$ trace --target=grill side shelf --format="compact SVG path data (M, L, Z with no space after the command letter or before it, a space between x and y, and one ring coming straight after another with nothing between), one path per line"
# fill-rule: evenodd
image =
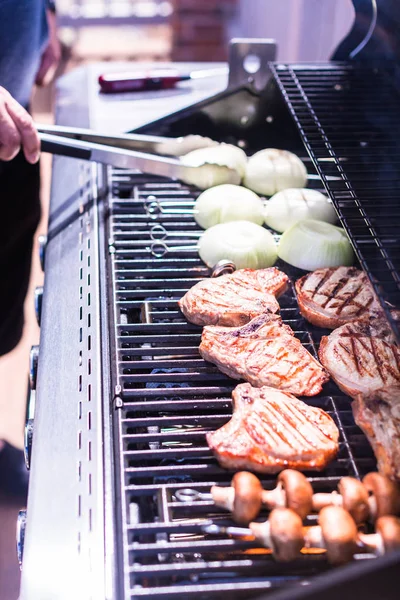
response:
M338 214L341 223L349 237L361 266L368 276L396 337L400 343L400 326L390 309L400 306L400 214L397 199L398 195L400 151L398 109L398 94L389 68L332 63L319 66L272 63L271 67L273 74L297 126L308 153Z
M224 589L233 599L280 587L291 581L303 581L329 568L323 554L308 554L289 566L276 563L269 552L258 547L254 542L204 534L201 527L207 523L232 524L229 515L206 500L178 501L177 490L190 487L206 494L214 483L229 485L232 474L219 466L205 442L205 433L223 425L231 416L231 391L237 384L201 358L198 351L202 329L187 322L176 302L193 284L210 274L197 255L196 242L201 232L193 220L193 207L198 191L158 177L145 180L133 173L113 170L111 174L109 204L109 244L111 275L110 293L115 317L113 377L121 401L113 416L120 502L117 508L122 538L121 561L125 600L145 596L157 598L215 597ZM337 459L322 473L308 473L315 491L333 491L342 475L361 476L376 466L373 454L364 436L354 423L349 400L330 382L321 395L306 401L327 411L334 419L340 429L340 450ZM292 285L280 299L281 315L309 351L316 355L320 336L327 332L310 327L300 315ZM269 489L274 487L276 477L262 476L262 484ZM164 252L160 253L154 238L161 231L163 236ZM316 517L309 517L309 524L316 523ZM289 273L293 280L299 275L293 271ZM288 265L278 264L284 270L288 271Z

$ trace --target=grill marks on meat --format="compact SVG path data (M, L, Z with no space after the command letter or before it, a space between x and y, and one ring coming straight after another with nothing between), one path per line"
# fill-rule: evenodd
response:
M206 360L215 364L222 372L235 379L244 379L256 387L268 386L291 392L296 395L312 396L318 394L329 377L326 372L294 335L290 327L284 324L279 316L266 313L257 317L244 326L237 328L231 328L216 326L204 327L201 343L199 350L202 357Z
M207 434L207 442L222 466L231 469L247 469L267 473L274 473L286 468L322 470L326 465L337 454L339 433L335 424L329 415L319 408L309 406L292 395L269 387L254 388L248 382L237 386L232 394L234 414L229 422L216 431Z
M353 412L355 420L359 427L363 430L371 445L377 460L379 471L391 479L400 480L400 406L399 395L390 390L380 392L371 397L357 396L352 405Z
M310 322L317 326L333 329L353 320L363 317L370 314L382 312L379 302L365 273L353 267L338 267L332 268L319 269L297 280L295 284L301 314Z
M198 325L215 325L236 326L245 324L255 317L265 312L278 313L279 305L275 297L279 295L285 291L288 283L288 277L276 268L272 267L267 269L254 270L250 269L242 269L230 274L203 280L192 287L179 302L180 309L189 321Z
M364 432L372 447L377 459L379 471L392 479L400 479L400 350L394 342L393 335L384 317L372 317L368 319L357 320L340 327L326 337L322 338L319 353L320 360L328 370L339 387L356 401L351 404L355 421Z
M360 394L364 397L373 397L383 392L387 394L390 389L393 394L400 396L400 350L394 342L386 321L383 317L371 317L373 318L354 321L338 328L328 336L322 338L319 353L320 360L337 384L345 393L354 398Z
M356 320L338 328L329 335L322 338L319 353L319 358L339 387L356 401L351 404L355 420L368 439L377 459L379 471L392 479L400 479L400 351L385 318L381 316L371 316L373 317Z

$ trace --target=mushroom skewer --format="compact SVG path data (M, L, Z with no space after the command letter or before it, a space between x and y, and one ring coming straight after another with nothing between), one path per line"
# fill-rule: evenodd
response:
M278 475L276 488L272 490L264 490L258 478L249 472L240 472L235 474L231 483L231 487L212 486L211 495L216 505L231 511L233 519L237 523L245 525L255 519L264 504L269 510L280 507L293 509L303 520L311 510L313 490L306 477L296 470L286 469Z
M211 534L224 534L244 536L252 535L265 547L271 548L276 559L282 561L294 560L300 553L301 548L322 548L326 550L328 561L333 564L343 564L349 562L357 552L371 552L377 555L381 555L400 548L400 519L393 516L384 516L379 518L376 523L376 533L372 534L359 533L355 521L346 510L338 506L327 506L322 509L319 515L319 526L303 527L300 517L292 509L279 508L272 511L268 520L264 523L252 522L248 528L226 528L213 525L204 527L203 532Z
M324 507L329 505L340 506L349 512L355 521L359 523L369 520L374 522L379 518L386 515L396 515L400 514L400 494L398 486L388 478L376 472L371 472L365 476L362 482L354 478L348 477L343 477L338 484L338 492L324 493L317 493L312 496L312 509L318 512Z
M202 500L213 501L215 505L231 511L233 520L239 524L246 525L255 519L263 506L271 510L278 507L290 508L303 519L312 511L318 512L324 507L333 505L341 507L348 511L356 523L362 523L368 519L373 522L384 515L400 515L400 492L397 484L380 474L375 472L367 474L362 481L349 477L343 477L338 484L338 492L324 493L314 493L311 485L305 476L296 470L286 469L278 475L276 488L272 490L264 490L258 478L250 472L239 472L235 474L229 487L212 486L211 493L202 493L195 490L187 489L177 490L176 496L179 501L188 502L195 500Z

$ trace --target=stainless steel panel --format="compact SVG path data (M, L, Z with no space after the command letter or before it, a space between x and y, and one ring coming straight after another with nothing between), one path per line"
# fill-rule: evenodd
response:
M104 598L104 561L102 415L98 257L98 238L96 182L96 165L70 160L56 161L54 166L56 186L52 190L64 199L52 213L46 252L47 263L42 312L42 334L38 369L35 416L35 438L32 451L31 480L29 492L21 594L22 599L91 599Z

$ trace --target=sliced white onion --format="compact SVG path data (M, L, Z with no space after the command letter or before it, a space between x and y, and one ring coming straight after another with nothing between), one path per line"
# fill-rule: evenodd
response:
M157 143L156 148L156 153L163 155L176 156L182 156L197 149L219 146L219 143L207 137L196 135L188 135L177 138L165 138L164 141Z
M321 221L311 220L304 220L298 222L283 233L278 246L278 254L281 259L298 268L311 271L321 268L352 265L354 260L354 253L346 233L343 229Z
M265 203L265 223L273 229L281 233L300 220L311 219L331 223L335 223L337 219L336 213L329 199L321 193L315 190L305 188L299 189L290 188L279 192L274 195Z
M230 184L224 184L213 187L201 193L196 202L194 208L194 216L197 223L202 227L206 229L217 224L231 221L244 220L253 222L261 226L264 221L264 205L260 198L252 191L242 187Z
M199 253L201 258L209 267L213 267L218 261L225 259L234 262L237 268L265 268L273 265L277 258L276 244L272 234L262 227L247 221L233 221L216 225L206 230L199 240Z
M287 151L270 148L259 151L248 159L243 183L245 186L259 194L270 196L281 190L289 188L304 188L307 181L307 172L306 168L300 159L294 154Z
M195 150L181 157L181 163L187 167L182 174L181 179L187 183L195 185L201 189L206 189L217 185L228 183L239 185L244 176L247 162L247 156L243 150L233 145L223 143L207 148L203 148Z

